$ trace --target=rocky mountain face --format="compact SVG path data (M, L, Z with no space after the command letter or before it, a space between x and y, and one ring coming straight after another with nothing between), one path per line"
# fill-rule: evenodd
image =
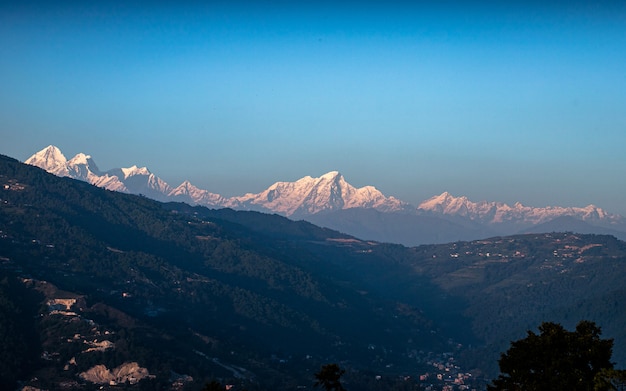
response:
M100 171L91 157L81 153L68 160L56 146L49 146L27 159L25 163L37 166L53 174L78 179L110 190L143 195L161 201L175 201L214 208L228 208L279 214L294 219L302 219L366 239L392 242L410 245L477 239L488 236L507 235L527 231L557 219L550 227L562 231L577 231L581 221L586 223L586 232L598 229L598 233L610 232L620 238L626 239L626 219L619 215L609 213L594 205L583 207L532 207L516 203L512 206L504 203L484 201L474 202L463 196L456 197L446 192L422 202L416 207L391 196L386 196L373 186L355 188L336 170L317 178L306 176L294 182L276 182L264 191L229 198L199 188L187 181L173 188L146 168L135 166L110 170L105 172Z

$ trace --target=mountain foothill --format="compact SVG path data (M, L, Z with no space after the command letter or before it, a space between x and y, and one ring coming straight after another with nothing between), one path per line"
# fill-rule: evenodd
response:
M337 172L272 185L264 192L231 199L204 193L206 204L171 198L153 199L171 187L144 168L133 167L100 172L89 156L81 154L69 160L52 146L30 158L28 165L0 154L0 341L0 389L31 387L41 389L154 389L197 390L215 380L236 390L281 390L313 388L315 371L327 363L338 363L345 371L342 380L347 390L400 390L450 386L480 389L497 375L497 360L510 344L544 321L555 321L570 329L583 318L599 324L605 337L615 339L613 360L622 368L626 363L626 287L626 244L613 235L558 230L562 224L577 224L578 228L596 227L600 220L618 227L621 218L596 208L566 208L570 213L548 218L533 208L467 201L444 193L414 208L371 187L355 189ZM415 228L414 218L436 230L466 235L469 229L480 238L448 241L442 233L439 241L410 247L357 236L346 229L336 230L305 221L327 215L349 227L367 219L383 222L406 218L401 229ZM492 235L499 226L516 232L510 235ZM236 201L236 205L208 205ZM192 184L184 183L189 195Z

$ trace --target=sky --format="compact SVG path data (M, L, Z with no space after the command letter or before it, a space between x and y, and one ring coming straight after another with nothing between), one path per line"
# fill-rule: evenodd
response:
M113 0L104 2L18 2L0 5L0 153L22 160L51 144L58 146L69 159L81 151L92 156L101 170L134 165L145 166L174 187L187 178L198 187L227 196L261 191L276 181L291 181L336 170L355 186L373 185L384 193L414 204L445 191L477 201L521 202L530 206L585 206L592 203L610 212L626 215L626 5L615 2L518 2L514 1L360 2L267 1L263 2L121 2Z

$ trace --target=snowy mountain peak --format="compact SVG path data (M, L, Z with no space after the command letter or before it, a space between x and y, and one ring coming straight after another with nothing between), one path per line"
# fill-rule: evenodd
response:
M224 197L199 188L193 185L190 181L186 180L177 187L171 190L167 195L169 199L185 202L191 204L201 205L211 207L231 207L235 205L232 200Z
M434 196L422 202L417 208L429 212L444 212L448 206L456 201L460 201L460 198L456 198L446 191L438 195Z
M39 167L49 172L59 176L68 176L69 174L67 167L67 160L60 149L53 145L49 145L49 146L36 153L26 160L24 163Z
M89 176L100 176L101 173L96 164L94 160L90 156L83 153L79 153L67 162L68 169L70 172L70 176L75 177L80 177L79 179L90 181Z
M91 160L92 160L90 155L87 155L83 153L79 153L73 157L69 162L69 164L81 164L88 165Z
M371 185L358 189L349 184L338 171L331 171L317 178L306 176L294 182L277 182L261 193L255 194L247 194L240 197L236 197L236 201L245 208L267 210L289 216L302 216L314 214L326 211L353 208L372 208L383 211L404 210L409 208L408 204L402 202L392 197L387 197Z
M40 160L62 162L68 161L59 148L53 145L50 145L36 153L27 160L35 159Z
M192 184L189 180L186 180L182 182L177 188L185 189L189 190L190 189L199 190L197 187Z
M207 191L199 188L192 184L189 180L184 180L180 185L170 191L169 195L173 196L184 195L194 196L200 193L206 193Z
M343 179L343 177L339 171L331 171L321 176L319 179L326 180L332 180Z
M466 197L455 197L446 192L422 202L418 207L418 210L429 214L468 218L473 221L490 224L514 223L519 224L540 224L561 216L571 216L586 221L591 221L612 218L612 215L593 205L582 208L572 207L557 207L553 206L543 207L528 207L517 201L512 207L504 203L487 201L473 202Z
M146 195L163 201L171 190L169 185L159 178L155 176L145 167L140 168L135 165L129 168L113 169L103 173L98 168L91 156L83 153L79 153L68 161L58 147L50 145L29 158L25 163L37 166L53 174L60 176L66 176L93 184L93 185L115 191Z
M355 187L348 183L339 171L330 171L318 177L305 176L293 182L276 182L260 193L228 198L199 188L186 181L173 189L164 181L149 171L147 167L132 166L127 168L117 168L101 173L90 155L79 153L68 161L59 148L50 145L29 158L26 163L37 166L59 176L68 176L111 190L142 195L162 201L174 200L211 207L226 207L276 213L291 217L304 218L315 214L353 208L374 209L380 212L405 212L429 215L473 226L479 225L516 232L523 228L549 221L558 217L569 216L585 221L615 227L624 225L624 217L610 214L592 204L582 208L570 207L529 207L517 202L511 206L504 203L487 201L473 202L464 196L456 197L446 191L423 202L416 208L393 197L386 196L374 186Z
M124 179L126 179L132 176L139 175L144 175L148 176L152 174L151 173L147 168L148 167L139 167L135 165L132 166L128 168L121 168L121 172L122 171L124 175Z

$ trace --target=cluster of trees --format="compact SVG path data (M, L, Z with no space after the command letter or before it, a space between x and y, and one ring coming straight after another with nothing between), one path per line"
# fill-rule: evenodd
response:
M613 340L600 338L601 330L594 322L580 321L574 331L568 331L560 324L552 322L544 322L539 327L539 334L529 330L525 338L512 342L510 348L502 354L499 363L501 373L488 387L488 391L540 391L551 390L584 391L619 391L626 390L626 370L616 370L611 360ZM323 365L315 375L314 387L319 387L326 391L347 391L340 380L345 372L337 363ZM214 381L205 386L204 391L217 391L224 388L218 382Z
M551 390L584 391L626 391L626 370L615 369L611 359L614 340L601 338L601 329L592 321L580 321L574 331L568 331L562 325L552 322L543 322L539 327L539 334L529 330L525 338L512 342L510 348L502 354L499 363L501 373L488 387L488 391L540 391ZM336 364L328 364L315 374L316 381L314 385L328 391L345 391L340 380L345 371Z
M499 363L501 373L488 387L488 391L543 391L547 390L588 391L626 391L626 370L617 370L611 361L613 340L600 338L601 330L593 321L580 321L573 332L566 330L562 325L552 322L544 322L539 327L539 334L529 330L525 338L512 342L510 348L502 354ZM347 391L341 380L346 371L335 363L323 365L314 375L315 381L313 385L326 391ZM219 382L213 381L205 386L203 391L217 391L225 389Z
M20 283L6 276L0 271L0 389L14 389L18 380L27 373L29 369L35 366L40 352L39 339L32 320L37 313L38 303L41 299L33 292L29 291Z
M601 330L595 323L588 321L580 321L574 331L568 331L558 323L544 322L539 327L540 334L529 331L526 338L513 342L509 350L501 355L499 362L501 373L489 388L490 391L519 390L529 391L552 390L585 390L604 391L626 389L626 371L615 370L611 361L613 340L600 338Z

